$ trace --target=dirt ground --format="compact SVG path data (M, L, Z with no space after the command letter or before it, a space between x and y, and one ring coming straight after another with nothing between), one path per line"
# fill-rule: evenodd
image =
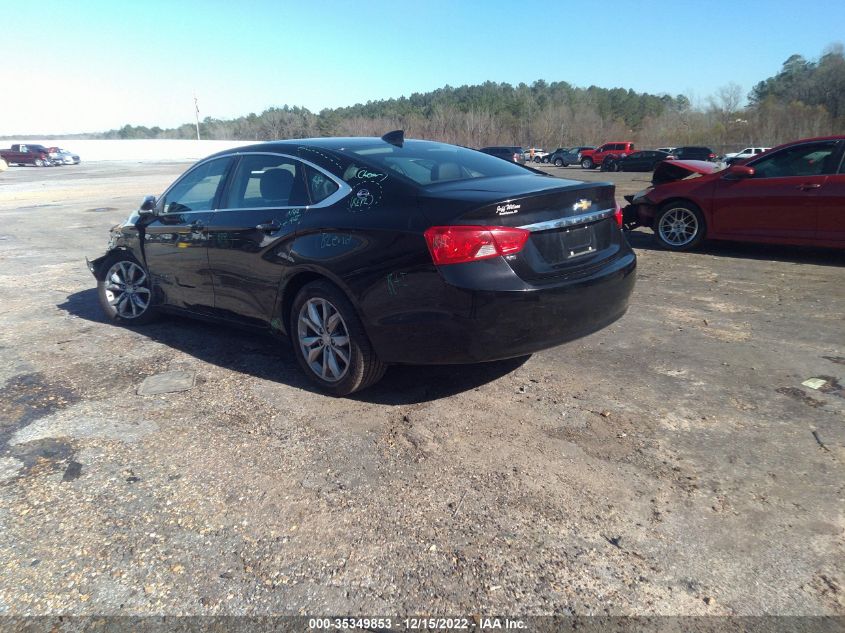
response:
M711 243L699 252L680 254L659 251L645 229L629 235L640 257L637 287L627 316L608 329L576 342L515 361L463 367L393 367L378 386L348 399L328 398L311 390L288 349L272 338L175 317L135 330L104 323L84 258L103 252L109 227L124 218L145 194L161 192L188 164L86 163L54 169L11 168L0 175L0 562L0 615L65 614L667 614L845 615L845 472L845 252ZM143 397L135 392L145 378L171 369L196 373L193 389ZM549 167L554 175L617 182L620 196L647 186L647 176ZM816 377L818 390L801 384Z

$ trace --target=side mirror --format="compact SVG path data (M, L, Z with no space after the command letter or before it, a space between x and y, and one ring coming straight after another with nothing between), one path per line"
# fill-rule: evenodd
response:
M745 165L731 165L726 170L726 177L730 179L740 179L753 177L755 174L755 169Z
M139 215L153 215L154 213L157 201L156 197L152 195L147 195L143 200L139 208Z

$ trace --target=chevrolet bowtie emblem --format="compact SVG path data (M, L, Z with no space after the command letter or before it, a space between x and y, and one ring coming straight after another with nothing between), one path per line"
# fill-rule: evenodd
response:
M573 211L585 211L589 209L592 205L591 201L587 199L581 199L573 204Z

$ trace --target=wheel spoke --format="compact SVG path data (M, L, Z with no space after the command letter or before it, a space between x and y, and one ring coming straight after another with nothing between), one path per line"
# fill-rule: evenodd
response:
M329 333L333 333L338 325L341 321L340 315L338 312L334 312L328 319L326 323L326 329Z
M126 304L128 300L128 296L125 294L123 294L115 306L118 312L122 316L126 316Z
M308 353L308 362L313 363L324 349L322 346L318 345L310 349Z
M320 315L314 302L308 302L308 316L310 319L312 324L314 324L314 331L320 332L323 325L323 320Z
M328 358L328 367L331 372L333 378L336 379L340 377L341 373L340 367L338 365L334 350L327 346L326 351Z
M349 358L343 350L334 347L333 351L341 360L344 364L344 366L348 365L349 361Z
M331 339L334 344L339 347L342 346L347 346L349 343L349 336L343 336L337 335L339 336L332 336Z
M317 343L318 343L322 340L321 337L301 337L300 340L302 344L309 348L313 347Z
M319 333L319 328L309 317L305 316L301 316L299 322L316 333Z

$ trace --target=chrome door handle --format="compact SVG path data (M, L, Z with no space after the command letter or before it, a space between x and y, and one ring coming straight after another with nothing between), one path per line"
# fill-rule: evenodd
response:
M807 183L796 186L799 188L797 189L807 191L805 190L817 189L821 187L821 184L815 183Z
M273 221L266 223L257 224L256 229L258 230L270 233L278 231L282 227L277 221L273 220Z

